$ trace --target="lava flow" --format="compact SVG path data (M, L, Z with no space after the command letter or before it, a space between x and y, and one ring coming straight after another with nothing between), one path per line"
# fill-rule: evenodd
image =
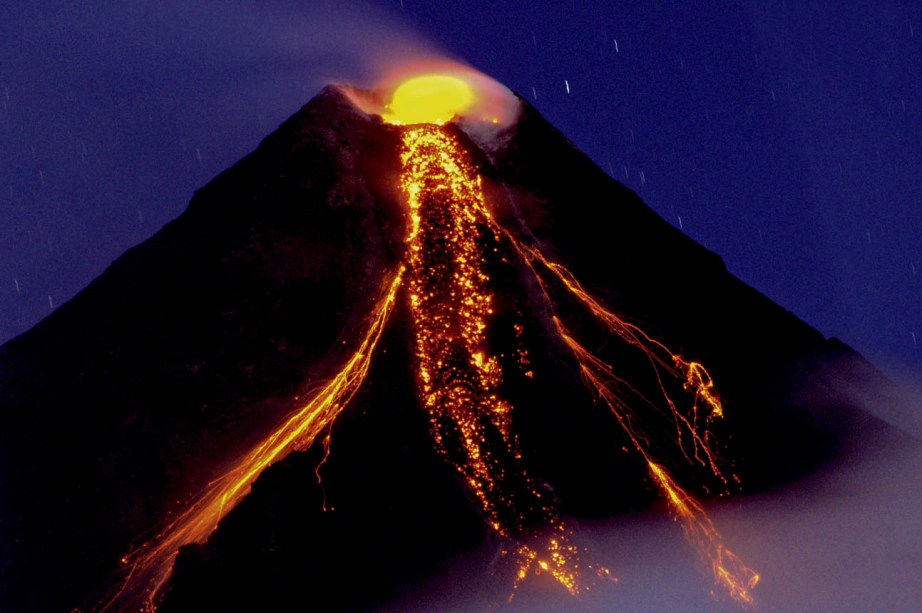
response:
M414 78L399 88L385 118L396 124L426 123L405 129L402 183L411 216L409 281L411 306L417 331L417 352L423 404L430 412L436 444L461 472L499 536L518 540L526 534L522 521L541 515L551 534L540 552L523 543L516 546L519 566L516 587L534 566L550 573L574 595L581 590L579 549L566 540L569 534L551 499L540 491L519 465L520 453L509 429L511 407L496 393L502 374L496 358L487 354L484 332L492 307L481 244L483 234L495 241L503 234L517 250L542 289L548 308L554 312L550 291L533 263L539 262L553 277L617 338L640 351L649 362L675 429L676 445L685 458L707 468L724 486L730 482L720 467L706 424L723 416L723 407L716 395L710 375L700 363L687 361L604 307L587 292L564 266L547 259L538 248L525 246L493 220L484 201L480 181L457 142L438 125L470 103L471 95L454 77ZM642 396L630 383L616 376L613 368L583 347L554 314L554 330L576 358L585 381L610 410L648 466L652 480L682 524L687 537L709 562L716 582L741 604L753 605L752 591L760 577L727 549L700 504L674 482L664 467L657 463L634 423L642 421L628 399L656 410L660 405ZM665 379L680 380L693 399L689 412L681 411L669 391ZM451 440L464 451L454 455L445 440ZM511 474L522 481L510 488ZM607 576L608 570L596 566L596 573ZM512 491L528 493L511 500Z
M99 611L155 610L160 590L169 578L179 548L186 544L204 542L227 512L248 494L250 486L266 467L294 450L307 449L324 431L328 432L334 420L356 393L367 375L374 351L394 306L404 272L402 267L393 277L368 320L368 327L358 347L339 372L312 397L310 401L287 418L275 431L243 457L228 471L212 482L198 500L160 530L155 537L122 559L128 573L118 590L99 607Z
M402 185L407 198L411 222L408 242L410 250L409 279L410 306L416 332L421 401L430 416L433 436L440 451L455 465L482 508L497 535L517 542L515 556L520 566L518 577L524 578L532 564L548 572L574 596L581 590L578 548L568 542L569 533L556 511L554 500L537 486L519 464L520 452L511 430L511 406L498 393L502 372L496 356L490 355L485 332L493 308L482 244L496 241L479 180L455 139L440 126L430 124L405 128ZM523 542L533 523L549 529L550 535L527 545Z
M138 602L138 593L151 611L180 546L205 540L229 509L240 501L264 468L296 449L307 448L326 432L327 445L331 424L353 397L367 375L374 351L402 289L405 293L415 336L416 379L420 406L429 417L431 435L441 456L456 468L470 494L516 566L513 593L533 573L547 573L574 596L587 587L586 572L609 578L606 568L585 562L586 552L575 545L553 494L526 472L523 452L512 429L514 408L502 395L503 367L489 345L495 295L486 260L501 247L518 259L539 290L542 312L548 313L547 330L569 351L587 387L612 414L636 452L646 462L651 482L680 522L687 537L711 566L715 582L742 605L751 605L759 576L728 550L700 503L674 481L658 452L671 445L692 466L704 470L724 493L738 480L722 468L708 425L725 413L707 370L699 362L689 361L602 305L566 267L547 258L533 240L528 244L495 220L485 200L480 178L453 127L445 125L473 105L477 95L463 79L454 76L426 75L408 80L396 89L381 116L402 134L400 186L408 208L407 262L390 276L357 349L334 378L276 430L212 484L196 503L124 560L130 574L121 589L102 608L126 609ZM586 347L568 327L553 296L563 296L582 306L614 342L622 343L650 366L650 376L658 385L658 398L647 398L608 363ZM665 418L670 426L664 429L653 425Z
M676 483L663 466L654 459L649 442L653 434L639 431L643 421L635 406L656 410L664 404L675 429L674 444L684 458L709 470L718 481L726 487L730 480L739 481L735 475L726 476L721 468L706 425L712 420L723 417L724 409L714 390L714 384L708 372L700 363L687 361L647 334L639 327L624 320L603 306L586 291L565 267L549 260L537 249L526 246L507 234L540 286L549 311L556 313L547 283L534 265L538 262L575 298L618 339L636 349L648 361L661 393L660 405L642 396L634 386L618 376L613 368L578 342L555 313L552 317L555 330L577 361L586 384L612 413L636 451L646 462L652 481L669 506L676 520L681 522L686 536L710 566L715 582L740 604L750 606L755 602L752 592L761 577L748 567L725 545L700 503ZM685 390L694 397L687 413L682 411L668 390L668 379L681 382ZM666 442L659 436L658 443Z

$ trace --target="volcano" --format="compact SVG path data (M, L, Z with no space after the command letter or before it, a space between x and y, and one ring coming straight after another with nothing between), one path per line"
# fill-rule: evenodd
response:
M720 258L661 219L628 189L610 178L519 97L512 118L470 118L454 107L448 117L395 120L360 103L374 96L343 86L328 86L239 162L197 192L184 213L144 243L128 251L87 288L31 330L0 348L2 487L0 609L7 611L114 610L280 610L293 601L324 610L362 609L389 603L458 555L487 544L498 554L489 569L514 592L540 579L577 597L587 584L613 579L572 536L571 523L664 505L677 518L718 587L745 605L759 576L732 553L705 515L702 500L764 491L900 437L898 432L855 406L829 382L830 370L886 385L881 374L847 345L824 336L731 275Z

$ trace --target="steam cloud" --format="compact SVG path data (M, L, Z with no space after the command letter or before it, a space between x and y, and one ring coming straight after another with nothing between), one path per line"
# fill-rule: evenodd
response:
M190 49L198 53L203 62L223 71L231 70L243 74L258 72L264 79L283 87L282 81L299 83L311 96L321 87L331 82L343 82L366 89L391 89L408 76L424 72L450 72L469 80L477 91L493 104L509 96L509 91L459 59L454 58L400 20L398 14L375 5L360 2L320 4L279 0L267 2L240 0L229 6L211 0L190 6L175 0L156 10L131 6L116 10L109 20L113 32L125 32L124 23L146 24L138 29L127 28L132 43L160 56L174 54L188 57ZM237 86L240 82L216 72L213 76L226 78L227 86Z

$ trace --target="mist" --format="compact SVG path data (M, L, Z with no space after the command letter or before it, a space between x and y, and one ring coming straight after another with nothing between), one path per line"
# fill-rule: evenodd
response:
M705 509L727 546L761 577L754 590L755 610L775 613L883 611L905 613L918 611L922 590L918 572L922 565L922 459L922 393L908 381L890 385L885 377L867 379L867 371L846 360L826 364L795 392L795 402L806 402L822 388L821 398L833 390L842 401L896 427L878 440L863 440L852 450L815 472L775 490L704 503ZM530 577L511 598L510 567L499 553L499 544L488 545L445 567L427 586L407 589L402 598L382 611L473 611L556 612L561 611L655 613L730 613L750 610L735 603L714 581L708 564L684 538L682 527L664 506L604 521L567 522L576 531L574 541L589 551L582 562L604 565L618 581L595 580L586 595L574 600L548 576ZM778 453L784 453L785 441L778 441Z
M922 504L922 451L915 442L905 446L848 460L842 465L775 492L706 506L726 545L762 576L754 592L757 612L916 612L922 599L922 586L917 577L922 564L922 523L917 512ZM577 541L589 548L587 559L607 566L618 579L614 584L599 579L587 594L576 600L542 576L528 580L509 603L510 585L499 580L503 563L490 548L474 552L420 590L406 593L406 598L381 609L385 611L560 611L662 613L679 611L727 613L745 611L714 586L709 569L684 539L680 525L672 521L665 510L655 511L599 523L584 522L577 526Z

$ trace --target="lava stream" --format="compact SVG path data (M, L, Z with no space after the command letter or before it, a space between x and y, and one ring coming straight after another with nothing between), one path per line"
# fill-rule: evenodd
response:
M710 565L714 579L733 599L744 605L750 606L754 604L753 589L760 580L760 576L746 565L730 550L723 544L721 537L699 502L678 485L663 467L654 461L647 447L647 441L637 434L630 418L629 408L615 390L618 380L610 367L588 351L569 334L557 318L555 320L559 333L578 361L585 381L611 411L629 438L634 448L645 460L653 482L669 506L676 520L680 521L687 539Z
M668 407L677 429L676 445L686 459L708 468L723 484L729 481L721 469L706 425L710 420L723 417L724 411L709 373L700 363L687 361L647 334L639 327L624 320L604 307L582 287L571 272L563 266L546 258L538 249L526 246L507 234L539 284L548 308L553 314L555 310L547 284L535 268L534 262L539 261L560 282L570 295L578 300L618 338L642 352L653 368L663 400ZM645 460L653 482L682 526L687 539L710 565L715 582L732 598L744 606L753 606L755 602L752 591L761 578L722 543L721 537L699 502L678 485L663 467L654 460L649 449L649 440L639 429L641 418L625 397L632 395L645 405L655 408L656 404L645 398L628 382L616 375L613 368L579 343L555 313L552 317L557 335L570 350L579 365L585 383L610 410L636 450ZM685 390L694 395L689 417L681 412L667 390L666 378L682 380ZM709 412L704 420L699 420L699 401L703 401ZM693 454L687 453L683 442L688 438L693 442Z
M404 128L401 182L410 213L408 287L416 338L421 402L429 414L433 437L439 450L459 471L487 517L490 526L501 537L515 542L514 557L519 566L517 586L534 567L549 573L572 594L580 593L579 550L569 542L569 531L557 512L555 499L540 489L521 467L519 445L510 430L512 406L498 394L503 372L496 356L490 355L486 335L493 299L486 270L483 242L497 242L479 178L455 138L443 127L429 124ZM551 534L525 545L536 523Z
M567 292L587 308L617 338L642 352L650 365L676 431L676 446L687 460L707 468L724 486L729 483L720 466L707 423L724 415L723 406L714 391L711 376L700 363L687 361L639 328L606 309L584 289L569 270L500 229L484 203L479 177L470 167L456 141L439 125L405 128L402 183L411 218L409 279L411 308L417 333L417 355L423 404L430 413L436 444L465 478L497 534L513 540L519 569L514 587L518 588L533 568L548 572L574 596L582 589L579 549L567 541L570 534L556 510L556 503L540 491L520 467L516 438L509 432L511 407L495 393L503 375L496 359L486 353L485 331L492 303L481 245L481 233L490 234L494 242L504 235L518 251L541 289L550 312L556 311L547 283L534 264L538 261ZM652 457L649 442L636 425L644 420L629 398L650 409L662 410L577 341L556 315L552 316L555 332L576 358L587 386L605 403L647 465L653 482L682 525L687 538L709 562L716 582L740 604L753 605L752 590L760 578L727 549L700 504L681 488ZM543 515L548 534L537 549L528 543L525 520ZM682 411L668 390L667 380L680 382L694 397L688 413ZM450 441L460 442L463 453L453 455ZM602 576L609 576L606 568L586 566ZM527 491L526 497L509 498L512 491ZM510 484L510 473L521 480Z
M206 491L198 500L160 530L155 537L123 558L128 573L119 590L100 607L100 611L155 610L160 590L169 578L173 563L180 547L187 544L204 542L222 519L249 491L250 486L266 467L295 450L303 450L309 447L321 433L328 430L343 408L347 406L366 378L375 349L395 304L404 273L402 266L393 277L370 317L368 328L359 346L339 372L300 409L295 412L276 430L237 462L234 467L210 483Z
M705 428L710 421L723 417L724 411L722 404L715 391L713 381L704 366L697 362L690 362L667 348L664 344L649 336L643 329L625 320L604 307L584 289L573 274L561 264L551 261L538 249L526 246L509 236L516 248L526 259L532 272L544 291L544 296L550 305L551 300L545 283L533 265L534 261L540 262L560 282L570 295L580 302L620 340L639 350L645 359L649 361L658 384L662 400L669 409L669 416L675 425L677 446L684 456L710 470L725 486L730 482L720 466L710 432ZM672 396L667 390L666 380L682 380L686 390L692 392L694 396L688 415L681 411ZM657 410L659 405L641 397L643 403ZM702 419L702 409L707 412Z

